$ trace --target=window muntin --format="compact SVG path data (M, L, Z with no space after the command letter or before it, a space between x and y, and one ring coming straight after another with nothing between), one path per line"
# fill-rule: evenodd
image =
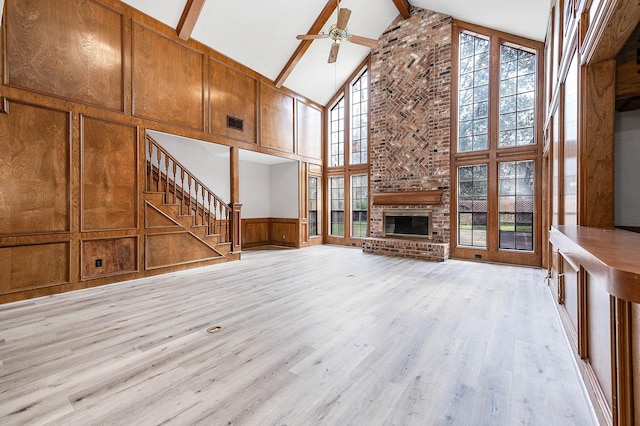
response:
M498 164L499 183L498 187L499 213L499 249L506 249L528 251L533 251L534 223L534 160L503 162Z
M343 96L334 106L330 111L330 160L330 166L335 167L340 166L344 166L344 149L345 137L344 118L345 102Z
M318 184L319 178L314 176L309 177L308 186L308 224L309 236L314 236L318 235Z
M457 208L458 214L458 245L465 246L487 248L487 164L480 164L458 167L458 204Z
M368 190L367 175L351 175L351 208L352 212L351 217L351 237L367 237L368 209Z
M369 92L368 83L368 71L366 71L351 85L351 139L350 164L367 164L368 133L368 96Z
M535 116L536 90L536 55L528 51L503 44L500 49L500 83L499 130L498 147L502 148L535 144Z
M344 190L344 177L331 177L329 181L330 191L330 203L331 207L330 212L330 235L337 236L344 236L344 225L345 221L344 214L345 197Z
M458 116L458 152L464 152L488 149L488 132L489 94L489 40L481 37L461 32L459 50L460 54L459 65Z

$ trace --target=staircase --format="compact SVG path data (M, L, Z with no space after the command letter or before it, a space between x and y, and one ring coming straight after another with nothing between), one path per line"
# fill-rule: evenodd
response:
M234 254L232 237L234 226L233 220L234 214L233 209L216 195L151 137L146 135L146 156L145 225L146 234L145 245L146 268L151 269L197 262L206 264L239 259L239 252Z

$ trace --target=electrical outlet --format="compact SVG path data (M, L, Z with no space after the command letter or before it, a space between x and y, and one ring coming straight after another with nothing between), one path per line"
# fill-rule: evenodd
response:
M102 260L103 259L99 258L95 260L95 267L102 267Z

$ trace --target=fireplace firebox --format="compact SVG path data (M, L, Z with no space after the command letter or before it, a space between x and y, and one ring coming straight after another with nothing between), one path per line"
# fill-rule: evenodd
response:
M431 222L431 210L401 209L385 209L383 213L384 227L384 236L387 237L423 239L432 239Z

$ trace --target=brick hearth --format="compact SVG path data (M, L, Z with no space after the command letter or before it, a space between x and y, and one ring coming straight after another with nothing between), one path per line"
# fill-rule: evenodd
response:
M371 55L371 97L370 190L371 194L422 191L443 191L441 203L388 206L384 208L428 209L432 211L432 240L413 240L384 238L383 221L383 206L370 204L370 238L363 239L363 250L367 252L432 260L446 260L449 255L450 231L449 205L450 201L450 115L451 93L451 42L452 20L449 16L413 7L411 18L405 20L399 16L381 36L379 46Z

